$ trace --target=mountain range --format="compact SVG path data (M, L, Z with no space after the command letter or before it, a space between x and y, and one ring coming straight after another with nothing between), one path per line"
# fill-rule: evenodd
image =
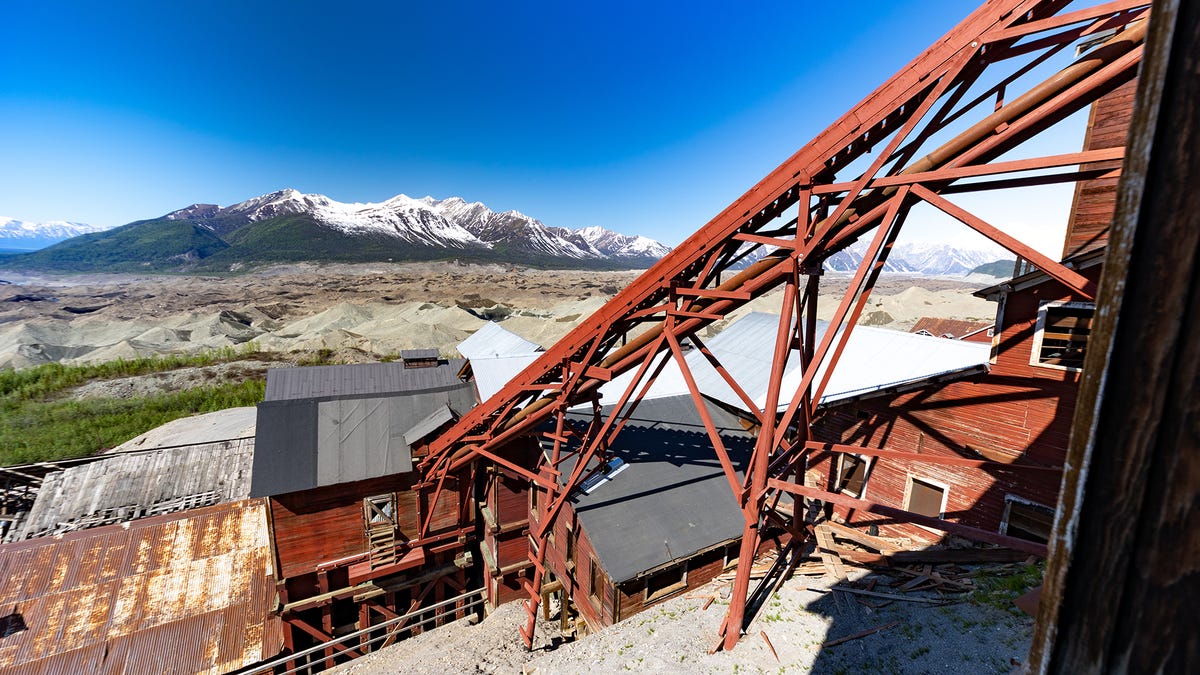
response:
M222 271L242 265L304 261L345 262L458 259L565 267L646 267L670 251L669 247L646 237L623 235L597 226L577 230L550 226L517 211L495 212L483 204L454 197L442 200L399 195L381 203L341 203L324 196L285 189L225 207L198 203L154 219L139 221L105 231L76 237L34 253L5 258L5 266L80 271L118 270L131 271Z
M24 221L8 217L0 216L0 249L22 250L31 251L40 249L79 235L101 231L106 228L81 223L62 221L34 222Z
M884 272L926 275L951 276L964 276L982 265L1002 259L1012 260L1010 253L959 248L944 243L932 242L899 242L893 246L883 267ZM826 259L824 267L828 271L854 272L858 267L869 244L866 240L860 240Z
M39 241L60 242L31 253L3 256L4 267L62 271L182 271L221 272L263 264L306 261L321 262L368 262L453 259L555 267L632 268L649 266L671 251L670 247L647 237L625 235L597 226L574 229L550 226L517 211L495 212L483 204L454 197L443 199L397 196L380 203L341 203L324 196L285 189L224 207L212 204L194 204L159 217L106 230L82 224L60 222L36 224L0 217L0 249L34 249ZM908 274L962 276L981 265L1005 257L994 252L957 248L944 243L897 243L885 266L885 271ZM851 273L858 267L868 242L860 241L826 259L826 270ZM760 250L743 262L748 264L766 252Z

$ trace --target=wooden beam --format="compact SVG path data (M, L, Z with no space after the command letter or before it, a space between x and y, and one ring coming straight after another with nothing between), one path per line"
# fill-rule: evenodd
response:
M1033 673L1193 672L1200 661L1200 637L1195 618L1200 589L1200 530L1196 523L1196 506L1200 501L1200 338L1200 195L1193 183L1200 173L1200 2L1154 1L1147 48L1135 102L1125 173L1119 185L1090 347L1085 362L1068 451L1062 495L1028 664Z
M839 505L845 507L886 516L901 522L911 523L957 535L977 541L1005 546L1041 557L1046 557L1046 547L1043 545L990 531L915 513L837 493L833 493L820 489L772 479L767 482L770 488Z

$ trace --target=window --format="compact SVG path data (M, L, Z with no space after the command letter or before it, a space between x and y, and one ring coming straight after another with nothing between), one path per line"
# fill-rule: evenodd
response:
M857 456L844 453L840 455L838 470L837 491L856 498L861 497L865 491L865 486L869 469L869 460Z
M645 602L651 602L667 596L686 588L687 567L684 563L656 573L646 579L646 589Z
M947 490L946 486L937 484L931 481L915 478L909 475L905 501L905 510L930 517L939 518L943 517L946 502Z
M598 608L602 605L603 589L603 581L604 577L600 566L595 558L590 558L589 595Z
M1039 310L1031 358L1031 365L1072 370L1078 370L1082 368L1091 329L1095 306L1089 303L1067 302L1055 302L1043 304Z
M530 512L532 516L536 518L538 515L538 505L540 488L536 484L532 484L529 492L530 496Z
M740 553L740 542L732 542L725 545L724 552L723 569L728 569L737 563Z
M1053 523L1055 512L1052 508L1022 499L1013 495L1006 495L1006 502L1004 514L999 531L1003 534L1044 544L1048 542Z
M575 555L575 537L573 529L569 525L566 527L565 540L565 565L568 570L575 570L575 565L574 561Z

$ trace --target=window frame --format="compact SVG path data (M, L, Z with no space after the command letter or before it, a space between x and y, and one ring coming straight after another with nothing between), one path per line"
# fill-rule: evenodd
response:
M664 568L646 576L643 591L643 603L646 604L666 598L687 589L688 565L686 560L677 564ZM650 580L658 577L673 573L678 570L679 574L679 580L675 581L652 593L650 589Z
M906 479L903 506L903 510L913 513L917 513L910 508L910 502L912 491L913 482L918 481L940 489L942 490L942 497L937 518L944 521L950 488L948 484L922 476L906 473ZM941 533L942 531L917 523L913 523L929 531Z
M838 493L847 495L857 499L865 499L868 489L868 484L873 466L872 457L856 454L858 453L840 453L837 464L836 479L835 485ZM844 488L843 483L844 464L847 457L850 457L860 463L864 466L864 472L861 489L857 494L848 491Z
M1049 310L1057 308L1078 309L1091 309L1093 321L1095 317L1095 303L1076 301L1043 301L1039 304L1031 352L1029 362L1031 366L1072 372L1078 372L1082 370L1082 366L1068 366L1042 362L1041 355L1046 322L1049 314ZM1089 338L1085 346L1085 357L1086 350L1090 345L1090 329Z
M1054 523L1057 513L1057 509L1013 494L1005 494L1005 504L998 532L1003 535L1029 541L1035 541L1009 533L1008 531L1012 506L1014 503L1033 508L1049 511L1051 518L1050 528L1047 534L1047 542L1053 537Z

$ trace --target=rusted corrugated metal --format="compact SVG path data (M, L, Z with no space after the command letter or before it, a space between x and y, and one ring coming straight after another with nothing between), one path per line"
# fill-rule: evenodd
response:
M32 540L0 547L0 571L6 579L0 591L0 613L20 612L29 629L0 639L0 671L18 673L217 673L237 669L276 655L282 647L282 627L273 614L275 574L269 547L265 504L260 500L247 500L49 538Z

